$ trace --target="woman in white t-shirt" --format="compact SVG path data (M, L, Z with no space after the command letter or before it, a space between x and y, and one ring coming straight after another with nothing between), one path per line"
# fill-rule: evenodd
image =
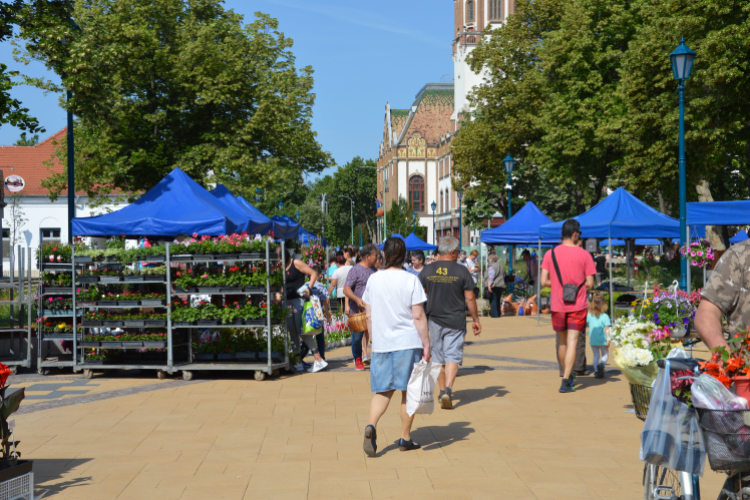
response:
M349 271L351 270L352 266L348 264L343 255L338 255L337 253L336 259L339 267L334 272L331 277L329 288L329 295L336 298L331 301L331 309L334 311L340 311L345 312L349 310L348 305L348 298L345 296L343 291ZM331 294L335 290L335 295Z
M405 242L399 238L388 238L384 245L384 264L380 271L370 276L362 299L366 306L368 329L372 334L371 389L375 394L371 402L369 425L365 428L364 451L370 457L375 456L377 448L376 439L376 424L385 412L395 390L401 390L401 405L402 433L398 444L401 451L417 449L421 446L411 440L410 433L413 417L409 417L406 412L407 387L414 365L422 359L430 361L430 339L424 307L427 298L419 279L402 268L406 255Z

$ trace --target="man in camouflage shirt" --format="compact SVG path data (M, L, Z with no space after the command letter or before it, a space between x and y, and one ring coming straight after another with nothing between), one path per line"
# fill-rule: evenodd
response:
M702 298L694 321L696 329L702 339L710 349L721 346L727 346L723 333L721 324L722 316L726 315L729 328L729 332L732 337L740 330L746 330L750 325L750 257L750 240L731 246L720 259L702 293Z

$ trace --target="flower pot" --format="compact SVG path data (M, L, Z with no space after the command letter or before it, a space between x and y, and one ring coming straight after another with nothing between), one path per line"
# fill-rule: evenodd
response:
M97 301L97 305L99 306L103 306L107 307L112 306L116 306L118 303L118 301L109 300L105 300L103 301Z
M247 293L265 293L266 290L264 286L258 286L252 285L254 286L245 286L243 290Z
M106 262L118 262L118 257L116 256L105 256L103 260Z
M122 277L120 276L111 276L105 275L99 277L100 279L99 281L102 283L118 283L120 282Z
M103 321L99 320L92 320L84 319L82 322L82 326L98 327L102 326Z
M156 348L166 348L167 346L167 342L165 341L144 341L143 343L143 347L151 349Z
M232 325L242 325L244 324L244 320L241 318L235 318L235 319L227 323L223 323L225 324Z
M0 483L4 483L11 480L32 472L32 465L34 463L30 460L25 460L11 459L9 460L4 460L0 461Z
M165 261L165 257L164 253L159 255L150 255L143 258L143 261L148 262L163 262Z
M119 306L128 307L136 307L140 304L138 300L121 300L117 302L118 307Z
M185 321L177 321L173 322L173 327L180 327L191 326L195 325L195 322Z
M72 289L73 288L69 286L65 287L57 286L44 286L43 291L46 294L70 294Z
M737 396L742 397L750 401L750 376L738 376L734 378L735 389Z
M142 348L143 346L143 342L141 341L123 341L122 343L122 347L125 348Z
M144 281L155 282L157 282L162 283L166 281L166 275L162 274L151 274L149 275L144 275Z
M219 323L219 319L202 319L197 321L197 325L215 326Z
M219 260L236 260L238 255L236 254L228 254L224 253L222 254L217 254L216 253L215 258Z
M210 260L214 260L215 258L215 254L211 253L207 253L207 254L194 255L193 260L202 261Z
M221 288L219 287L198 287L198 293L205 294L221 293Z
M102 321L101 322L102 326L107 327L121 327L123 322L121 321L104 320Z
M123 322L123 326L126 327L140 327L145 326L145 320L124 320Z
M672 329L672 333L671 337L677 339L685 337L687 333L687 328L684 326L678 326L680 327L675 327Z
M215 359L215 354L213 353L196 353L194 356L196 361L214 361Z
M350 346L352 343L352 339L353 338L349 337L345 339L345 344L346 346Z
M146 307L157 307L162 306L166 303L164 299L147 299L145 300L141 300L141 306Z
M127 275L123 277L123 278L125 282L141 282L145 281L145 276L139 275Z
M79 347L92 348L96 348L100 347L100 342L96 341L82 341L77 343Z
M247 326L265 326L266 324L266 320L261 318L262 319L245 319L244 324Z
M122 342L114 341L100 341L102 342L97 342L101 348L121 348L122 346Z
M237 359L235 353L229 353L226 352L222 353L217 353L217 359L220 361L225 361L233 360Z
M220 287L220 293L242 293L243 289L239 286L235 287Z
M75 256L73 260L76 263L91 263L93 260L91 256Z
M84 366L99 366L104 365L104 360L98 359L100 360L90 360L88 359L84 361Z
M97 283L99 280L99 276L78 276L76 280L80 283Z
M168 321L164 320L144 320L144 326L153 327L165 327Z
M185 289L179 287L175 287L175 293L178 294L188 294L193 293L195 292L195 288L191 288Z
M257 359L257 354L256 352L248 351L243 351L239 352L236 352L235 355L238 360L247 361L253 361Z
M264 258L263 254L259 252L242 252L239 256L240 261L241 260L260 260Z
M193 255L191 254L175 254L170 257L170 260L174 262L183 262L192 261L193 259Z

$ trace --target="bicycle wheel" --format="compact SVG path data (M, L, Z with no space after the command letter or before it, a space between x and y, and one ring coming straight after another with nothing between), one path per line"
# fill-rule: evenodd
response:
M746 471L729 476L725 482L717 500L744 500L750 498L750 477ZM740 490L742 491L742 495L740 495Z
M679 499L682 495L682 489L678 472L667 468L646 464L644 472L644 477L643 481L644 487L644 500L657 500L657 494L661 497L667 496L669 492Z

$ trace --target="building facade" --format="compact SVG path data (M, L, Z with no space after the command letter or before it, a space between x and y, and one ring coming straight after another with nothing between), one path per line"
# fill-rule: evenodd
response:
M12 176L21 177L12 183L4 182L6 206L2 220L3 254L3 268L6 275L9 266L11 245L15 248L19 245L31 247L32 269L36 268L36 250L42 237L47 241L54 240L68 242L68 216L67 191L63 191L55 201L50 201L48 190L40 183L52 174L64 172L64 167L56 157L56 149L60 143L65 144L67 129L65 128L34 146L0 146L0 169L7 180ZM85 192L77 192L75 199L75 217L98 215L122 208L124 204L116 205L113 197L112 202L92 208ZM17 207L16 225L13 219L14 203Z
M384 130L378 157L378 199L385 204L378 210L379 242L384 238L383 226L392 203L402 197L409 202L418 215L419 224L428 228L427 242L438 242L442 236L451 235L461 238L464 246L472 246L479 243L479 231L469 231L467 227L460 228L459 198L453 187L451 144L466 111L470 111L468 95L474 87L482 83L485 75L472 72L467 60L487 28L498 27L515 9L515 0L454 0L454 30L452 53L454 64L453 83L429 83L418 92L412 106L407 109L394 109L387 103L385 109ZM495 217L492 226L499 224Z

